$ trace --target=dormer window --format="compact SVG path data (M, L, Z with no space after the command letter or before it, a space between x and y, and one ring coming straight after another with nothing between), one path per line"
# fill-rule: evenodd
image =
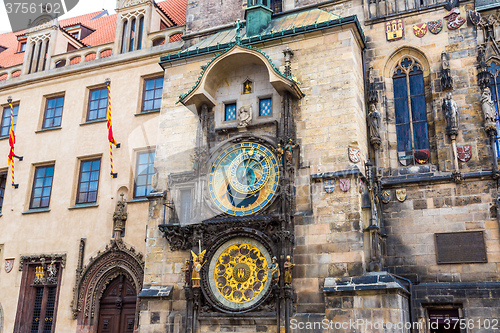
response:
M18 37L18 46L17 51L18 53L23 52L27 51L26 50L27 43L27 39L25 35L23 35Z
M274 14L276 14L282 12L282 0L271 0L271 8Z
M84 39L95 31L95 30L92 29L82 24L75 24L77 25L67 26L63 27L65 31L66 32L74 38L78 40L82 40Z

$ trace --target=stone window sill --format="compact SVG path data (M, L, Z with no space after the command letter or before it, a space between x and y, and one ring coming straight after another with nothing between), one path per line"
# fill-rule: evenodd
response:
M33 209L30 209L24 212L21 213L23 214L30 214L37 213L50 212L50 209L48 208L37 208Z
M108 120L104 118L105 119L102 119L90 120L83 123L80 123L80 126L88 125L98 123L105 122Z
M134 116L139 116L149 114L155 113L159 113L160 111L160 109L153 109L155 110L142 111L139 113L134 114Z
M150 201L145 197L141 197L139 198L135 198L132 200L126 201L126 203L133 203L146 202Z
M99 206L97 203L84 203L80 204L76 204L73 206L72 207L68 207L68 209L72 210L73 209L90 208L95 208Z
M35 131L35 133L45 132L55 130L59 130L63 128L61 126L57 126L55 127L45 128Z

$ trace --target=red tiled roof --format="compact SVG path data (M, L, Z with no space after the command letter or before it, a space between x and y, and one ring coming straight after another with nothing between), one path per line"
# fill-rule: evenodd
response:
M157 4L168 17L172 20L175 25L184 25L186 22L186 18L187 0L167 0L157 3Z
M182 38L181 39L182 35L183 34L178 33L180 34L175 34L171 36L170 37L170 42L180 41Z
M59 24L62 28L66 28L80 24L86 23L84 24L87 25L88 21L100 14L103 11L97 11L95 12L71 18L65 19L60 21Z
M114 41L115 37L116 21L116 14L112 15L106 16L93 20L85 22L85 25L95 31L86 37L81 41L88 45L93 46L108 43Z
M116 14L103 16L93 20L91 19L102 13L102 11L95 12L58 21L62 29L81 24L95 31L80 41L86 45L93 46L109 43L115 40L116 20ZM24 52L17 53L18 45L18 41L17 36L23 35L26 31L25 30L12 33L8 33L0 34L0 44L8 49L0 53L0 67L9 67L22 64L24 59ZM160 8L172 21L175 25L184 25L185 23L187 0L167 0L157 3Z
M0 35L0 44L8 49L0 53L0 66L5 67L9 67L17 65L23 63L24 57L24 52L16 53L18 48L18 41L16 36L19 32L15 33L11 32L12 33L5 33Z

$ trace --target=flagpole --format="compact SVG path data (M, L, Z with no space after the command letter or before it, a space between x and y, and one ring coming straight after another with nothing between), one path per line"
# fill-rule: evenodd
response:
M13 120L13 107L12 100L11 96L8 97L8 101L10 108L10 120L9 139L10 151L8 157L8 165L12 165L12 188L17 189L19 185L15 183L15 171L14 158L18 158L21 162L23 158L23 157L16 156L14 150L15 140L15 136Z
M120 148L120 144L115 141L113 134L112 126L111 113L111 94L110 85L111 83L109 78L106 78L105 83L107 87L108 93L107 119L108 136L108 140L110 145L110 174L112 178L117 178L118 174L113 172L113 145L117 146L116 147L116 148Z

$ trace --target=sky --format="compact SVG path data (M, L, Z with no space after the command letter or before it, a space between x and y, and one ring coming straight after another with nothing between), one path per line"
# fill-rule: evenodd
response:
M63 19L77 16L97 11L104 9L108 10L109 15L115 13L116 4L116 0L79 0L78 4L74 8L64 15L58 19ZM6 11L4 0L0 0L1 3L0 8L0 33L10 32L12 31ZM34 2L36 3L40 1L34 0L26 0L28 2Z

